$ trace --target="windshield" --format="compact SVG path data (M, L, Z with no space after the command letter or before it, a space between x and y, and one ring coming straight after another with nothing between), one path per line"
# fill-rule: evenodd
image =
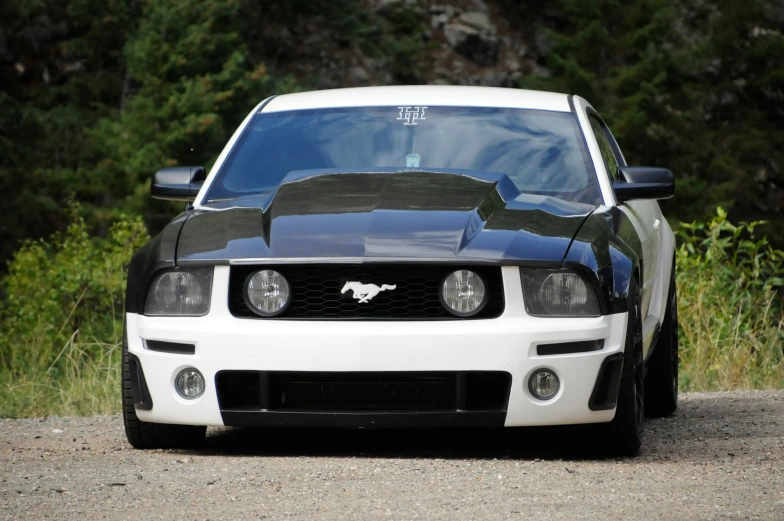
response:
M521 192L548 195L572 201L598 205L602 202L597 181L574 114L534 110L462 107L413 107L394 107L336 108L265 113L255 115L233 149L208 192L206 201L272 191L292 171L323 169L344 169L348 171L371 171L381 168L393 168L434 171L449 169L505 173Z

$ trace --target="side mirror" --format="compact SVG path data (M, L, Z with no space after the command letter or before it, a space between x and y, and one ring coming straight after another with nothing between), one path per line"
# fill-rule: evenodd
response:
M666 168L648 167L635 167L625 166L619 168L619 172L624 181L613 181L613 189L619 203L637 199L666 199L674 196L674 178L672 172Z
M187 201L196 197L206 178L206 170L202 167L186 167L176 167L161 169L154 174L153 180L151 186L151 193L152 197L158 199Z

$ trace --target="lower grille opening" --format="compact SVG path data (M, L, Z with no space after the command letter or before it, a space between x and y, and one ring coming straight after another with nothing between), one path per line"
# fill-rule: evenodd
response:
M366 373L362 374L346 373L341 374L327 373L273 373L270 378L270 408L280 410L390 410L409 409L432 410L451 410L455 408L455 378L449 375L429 374L384 373L378 374Z
M266 405L262 400L262 383L259 371L222 371L217 373L216 378L216 386L220 408L223 409L250 410L267 409Z
M221 371L216 376L216 386L221 410L309 411L506 411L512 375L505 372L278 372L255 371Z
M506 410L511 382L511 377L508 373L494 372L468 372L466 375L466 403L465 410Z

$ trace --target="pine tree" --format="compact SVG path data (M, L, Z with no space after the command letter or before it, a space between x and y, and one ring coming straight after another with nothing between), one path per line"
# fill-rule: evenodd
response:
M141 5L142 14L137 30L125 46L128 88L123 110L114 118L103 119L91 134L95 144L94 155L95 166L90 172L101 192L120 198L134 194L128 202L138 210L150 203L144 187L156 169L181 164L210 166L237 125L254 105L271 93L270 82L263 63L251 63L243 37L243 17L239 0L145 0Z
M0 222L0 271L4 271L4 262L24 237L40 237L65 226L64 200L89 185L78 171L88 145L87 130L119 105L122 78L120 62L126 34L133 26L133 13L130 0L50 0L28 2L12 1L0 3L0 147L0 189L3 195L3 218Z
M718 204L731 209L732 219L759 219L784 220L784 111L780 102L784 101L784 13L771 2L756 0L740 3L733 0L712 0L704 2L657 0L583 2L579 0L561 0L556 5L557 21L540 28L554 47L543 59L552 72L551 78L525 77L520 86L575 93L586 97L604 115L631 164L668 166L677 174L677 199L663 206L672 217L688 220L707 218ZM766 229L779 242L784 241L780 226Z

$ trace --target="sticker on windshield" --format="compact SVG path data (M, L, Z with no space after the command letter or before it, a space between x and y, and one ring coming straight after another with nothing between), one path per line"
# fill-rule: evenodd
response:
M425 120L425 109L428 107L422 106L409 106L407 107L397 107L400 109L399 116L395 119L404 121L404 125L417 125L417 120Z
M406 156L406 168L420 168L421 157L417 153L413 153Z

